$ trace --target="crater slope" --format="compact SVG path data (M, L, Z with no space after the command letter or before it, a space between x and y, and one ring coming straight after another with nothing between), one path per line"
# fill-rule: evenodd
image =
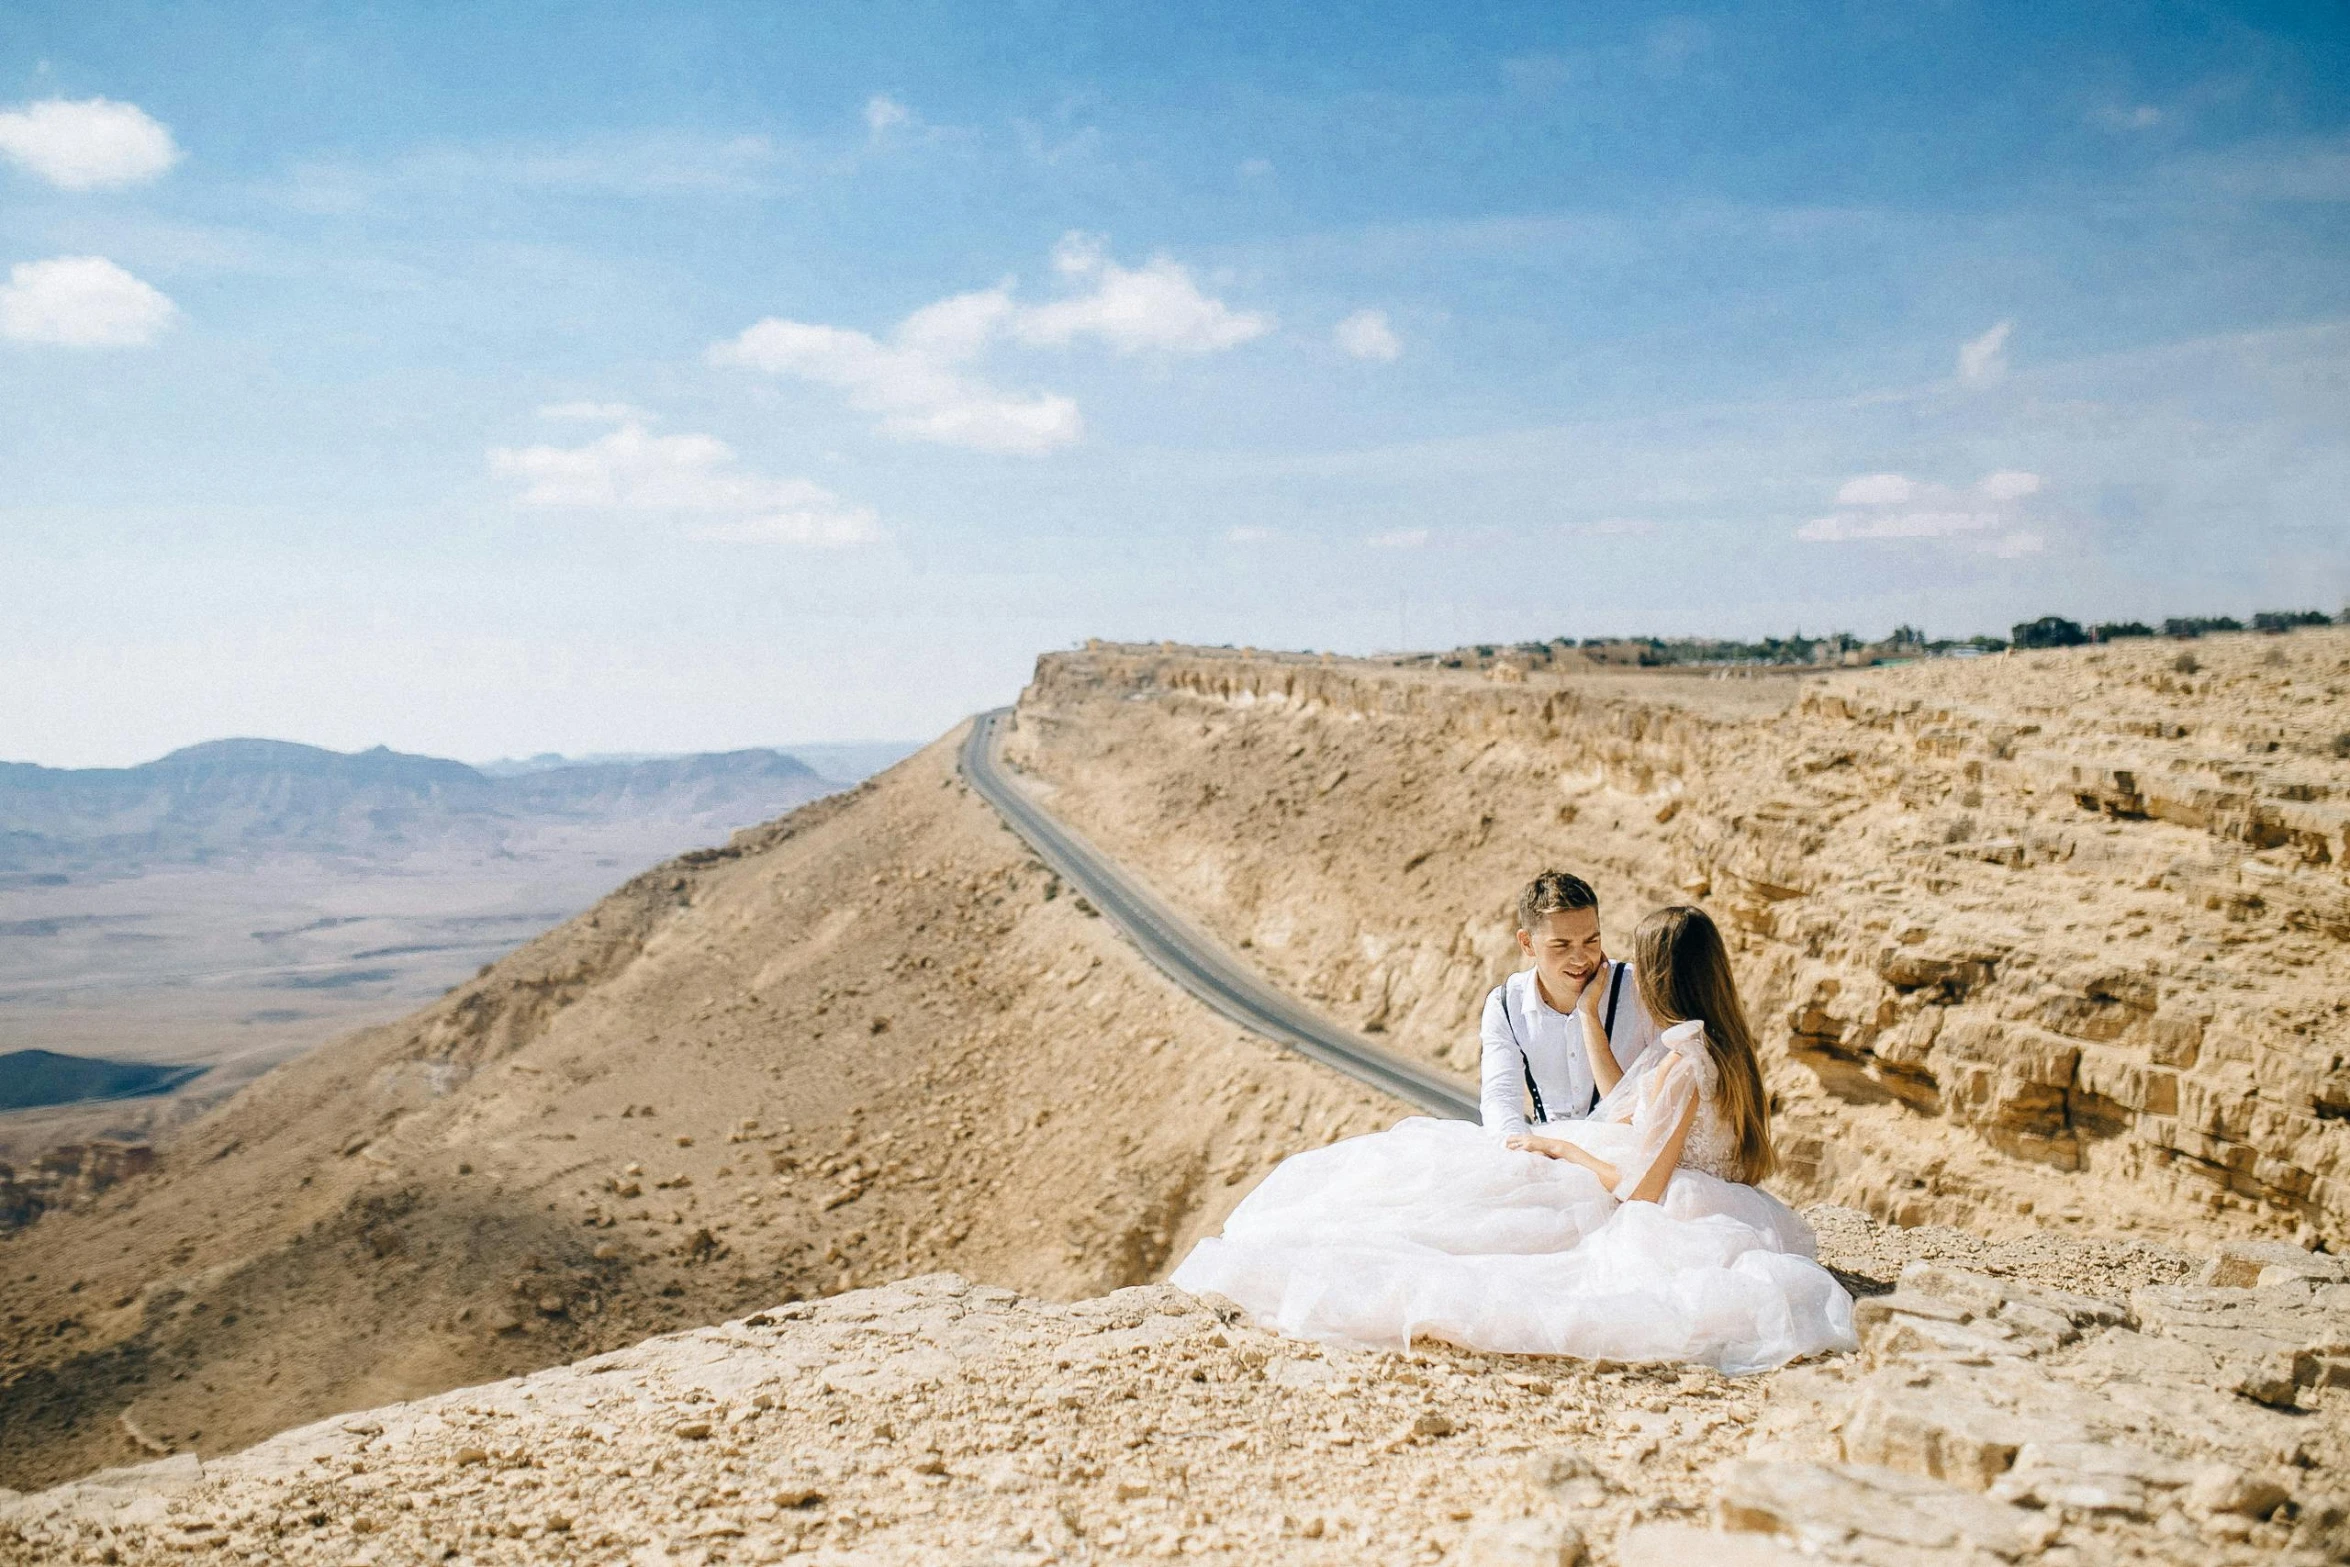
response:
M403 1022L358 1033L277 1070L163 1146L156 1168L0 1240L0 1483L23 1488L156 1451L220 1453L323 1415L509 1376L761 1306L943 1267L1043 1296L1075 1297L1152 1279L1284 1152L1391 1120L1395 1106L1251 1038L1188 1002L1084 910L953 775L953 735L875 781L647 873Z

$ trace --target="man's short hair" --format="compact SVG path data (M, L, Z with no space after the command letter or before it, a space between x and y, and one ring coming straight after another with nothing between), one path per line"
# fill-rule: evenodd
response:
M1563 871L1546 870L1535 877L1520 894L1516 906L1518 928L1531 932L1540 918L1555 912L1588 908L1596 910L1599 903L1594 889L1581 877Z

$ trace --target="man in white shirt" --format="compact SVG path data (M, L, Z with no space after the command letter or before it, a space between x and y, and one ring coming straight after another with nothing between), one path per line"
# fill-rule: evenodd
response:
M1545 870L1524 889L1517 903L1517 941L1534 966L1512 975L1489 995L1482 1020L1481 1117L1485 1129L1502 1138L1527 1132L1531 1123L1583 1119L1659 1039L1659 1029L1641 1002L1631 965L1608 960L1601 940L1595 891L1580 876Z

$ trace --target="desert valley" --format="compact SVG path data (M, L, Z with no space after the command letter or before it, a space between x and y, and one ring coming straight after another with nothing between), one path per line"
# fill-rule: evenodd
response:
M958 730L866 783L663 863L419 1009L293 1058L159 1141L154 1164L0 1241L0 1560L1101 1562L1204 1553L1235 1561L1611 1564L2350 1561L2350 1053L2350 631L2321 629L1839 669L1634 672L1565 660L1464 666L1106 643L1040 659L1007 747L1031 795L1281 987L1418 1064L1469 1079L1484 993L1518 962L1506 911L1527 873L1560 863L1596 881L1611 946L1656 904L1700 901L1733 933L1786 1160L1777 1180L1858 1302L1861 1350L1742 1380L1673 1367L1348 1351L1281 1340L1163 1278L1284 1155L1389 1124L1408 1107L1245 1032L1180 992L1017 838L957 774Z

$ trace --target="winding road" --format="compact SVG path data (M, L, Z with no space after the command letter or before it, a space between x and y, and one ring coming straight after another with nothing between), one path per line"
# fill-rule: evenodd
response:
M1246 1029L1441 1117L1475 1120L1479 1111L1474 1093L1464 1085L1399 1058L1319 1016L1266 983L1216 941L1189 923L1127 872L1043 810L1014 780L999 757L1001 735L1011 722L1013 709L1006 707L976 715L961 754L962 776L1042 859L1184 990Z

